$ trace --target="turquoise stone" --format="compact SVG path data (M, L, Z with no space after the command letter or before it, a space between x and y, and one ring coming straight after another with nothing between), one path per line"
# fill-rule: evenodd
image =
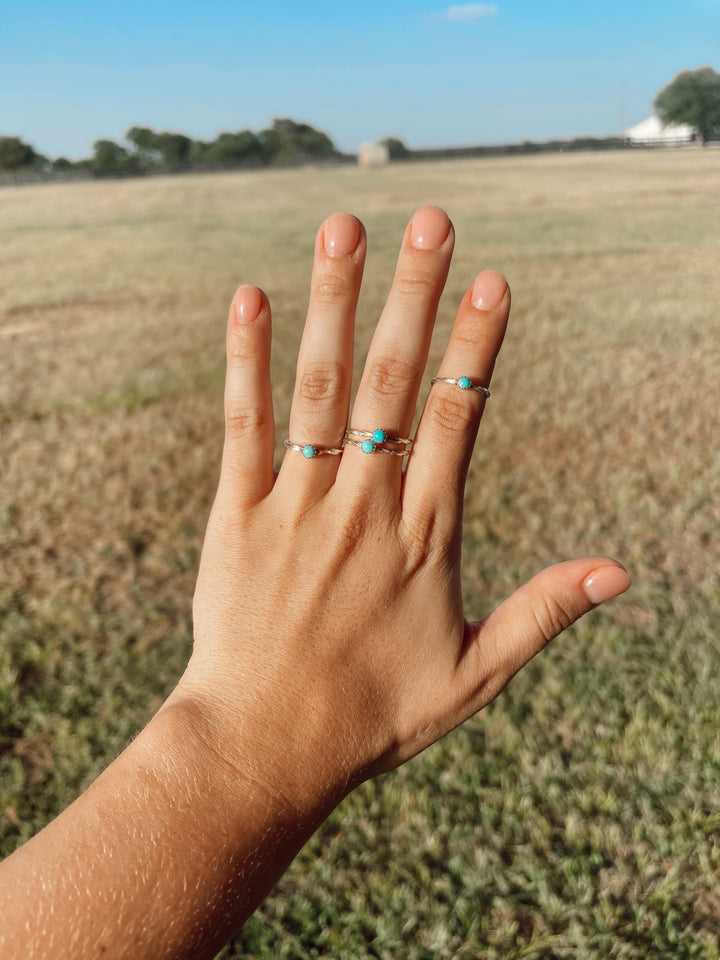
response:
M316 456L317 452L316 448L312 445L308 444L302 448L302 454L305 458L310 459Z
M464 376L458 379L458 385L461 389L466 390L468 389L473 385L469 377Z
M363 441L361 445L361 450L365 453L370 454L374 452L376 448L375 444L372 439L368 439Z
M372 435L372 439L376 444L384 442L386 439L386 432L381 429L376 429Z

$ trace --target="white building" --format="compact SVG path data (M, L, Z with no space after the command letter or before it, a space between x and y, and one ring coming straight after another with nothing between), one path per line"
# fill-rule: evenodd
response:
M387 144L379 141L369 143L365 143L360 146L358 153L358 164L360 167L367 168L387 165L390 161L390 153Z
M692 143L697 139L697 132L695 128L687 124L663 126L662 122L657 116L652 116L628 129L624 133L625 139L631 143L639 145L674 146Z

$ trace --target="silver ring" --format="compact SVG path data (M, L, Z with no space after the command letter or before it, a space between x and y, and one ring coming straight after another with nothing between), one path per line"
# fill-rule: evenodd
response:
M408 449L393 449L380 446L369 439L362 441L353 440L349 438L345 440L345 444L353 445L360 448L365 453L381 453L399 456L408 456L412 450Z
M398 456L407 456L411 451L412 439L391 436L382 427L371 431L357 429L349 427L345 434L344 444L349 444L360 448L363 452L368 454L378 452ZM392 446L385 446L388 444L402 446L408 449L396 449Z
M460 378L434 377L431 381L431 385L441 382L457 386L462 390L466 390L473 389L483 394L487 398L491 396L489 389L481 384L475 383L468 376L461 376Z
M307 459L311 459L317 456L328 455L339 455L343 452L342 448L328 448L318 447L312 444L296 444L287 438L283 441L283 445L288 449L302 454Z

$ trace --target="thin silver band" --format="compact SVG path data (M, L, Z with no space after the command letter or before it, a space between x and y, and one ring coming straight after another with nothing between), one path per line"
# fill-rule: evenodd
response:
M397 456L407 456L411 453L411 449L398 450L385 447L375 444L373 450L368 452L377 453L382 453ZM360 441L347 438L344 440L346 445L351 445L362 448L365 441ZM412 441L400 441L405 443L409 443Z
M283 441L283 445L288 449L302 454L307 459L312 459L317 456L328 455L339 455L343 453L342 448L329 448L317 447L312 444L305 444L303 445L292 442L288 437Z
M349 427L346 431L345 438L348 439L350 435L373 439L377 431L372 431L360 430ZM375 442L404 444L405 445L412 443L411 438L403 438L385 435L383 439Z
M434 377L431 381L431 385L441 382L456 386L463 390L473 389L483 394L485 398L489 398L491 394L488 388L480 384L475 383L467 376L458 378Z

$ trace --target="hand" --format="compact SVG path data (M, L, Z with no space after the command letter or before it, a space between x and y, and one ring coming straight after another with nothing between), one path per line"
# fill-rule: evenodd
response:
M593 558L560 564L544 571L478 623L464 620L460 584L462 498L467 470L486 399L481 392L440 381L432 387L408 458L346 445L341 455L306 456L288 449L277 477L273 472L274 431L269 372L271 307L257 288L240 287L232 305L227 332L226 440L219 488L208 528L194 605L196 649L173 701L188 703L207 727L207 737L239 772L251 768L269 791L286 793L302 809L332 803L363 778L399 765L488 703L549 640L598 603L624 591L630 583L626 571L612 560ZM331 215L317 235L308 316L299 356L289 431L294 446L340 449L347 424L359 432L383 428L390 436L408 438L425 369L434 320L452 255L455 233L443 210L429 206L417 211L405 233L392 289L374 335L355 403L348 419L353 358L353 324L366 250L364 227L348 214ZM508 320L511 293L500 273L482 271L463 299L437 376L488 386Z
M463 487L485 401L483 392L442 381L431 388L410 456L399 456L406 444L378 438L379 450L364 453L354 432L342 447L347 425L357 432L384 429L390 438L408 438L455 235L444 212L428 206L417 212L406 232L390 296L376 331L349 422L353 324L366 247L362 224L343 213L331 216L317 234L309 313L300 353L290 424L291 442L277 477L273 471L274 437L269 371L271 313L265 296L254 287L241 287L233 301L227 333L226 439L219 488L208 527L194 604L195 646L188 668L168 701L141 734L65 812L0 865L0 949L18 956L149 958L212 957L253 910L324 816L360 780L402 763L490 701L533 654L582 614L630 586L626 571L612 560L595 558L564 563L545 570L477 624L463 619L459 573ZM499 273L483 271L463 298L438 376L488 386L508 317L511 294ZM320 453L307 458L301 450L310 444Z

